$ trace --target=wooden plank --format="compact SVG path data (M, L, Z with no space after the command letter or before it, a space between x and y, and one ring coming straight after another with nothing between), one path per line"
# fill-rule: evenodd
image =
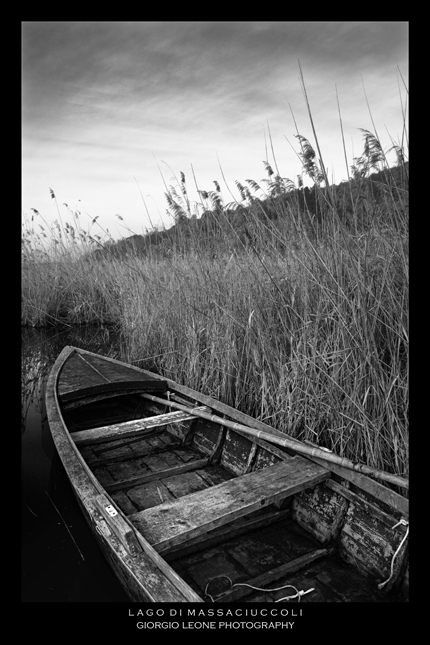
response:
M172 463L169 463L168 453L158 450L157 452L142 456L141 459L144 464L148 469L156 474L168 468L172 467ZM176 459L176 463L180 460Z
M141 511L156 506L174 498L170 491L164 486L163 482L157 481L153 481L143 484L128 491L127 495L133 504Z
M315 537L323 544L327 544L336 539L340 532L344 521L348 506L347 500L336 491L329 490L326 485L329 480L326 480L325 484L302 492L294 497L292 504L292 515L295 521Z
M297 456L296 458L276 464L265 469L250 473L213 487L132 515L129 518L150 543L160 552L185 542L190 538L206 532L252 512L271 502L275 502L327 479L330 475L327 470Z
M100 468L94 468L93 472L107 471L111 475L112 479L111 481L105 481L104 485L106 489L105 483L110 484L114 484L117 482L122 482L125 480L129 480L135 477L140 477L150 473L151 471L144 462L142 458L111 463L109 466Z
M148 442L148 445L158 445L171 446L172 444L179 445L179 443L169 434L166 435L166 430L165 426L160 428L154 428L146 430L141 436L139 435L123 438L120 441L122 445L130 446L133 449L134 444L140 444L144 441ZM116 441L113 441L105 444L103 448L103 454L106 455L112 445L115 445ZM100 444L94 444L95 448L94 452L97 453L97 449ZM157 444L149 442L151 440L158 442Z
M253 457L255 449L255 444L250 438L239 434L229 429L225 439L220 460L220 465L239 477L244 474L248 464L249 459Z
M174 423L178 423L191 420L196 418L196 416L182 411L176 411L165 414L128 421L118 424L105 426L71 433L71 435L76 444L80 446L94 444L112 440L134 436L143 435L146 430L156 427L160 427ZM203 411L208 409L204 406L197 408Z
M386 513L366 499L364 499L352 491L332 480L328 480L324 483L327 487L344 497L350 501L359 503L364 505L372 515L381 521L392 525L396 524L396 518L393 516Z
M95 502L106 522L130 554L134 556L140 553L142 549L134 531L124 520L122 515L105 495L102 494L95 497Z
M212 464L209 456L209 461L210 465L203 470L198 471L200 475L208 484L210 486L218 485L233 478L234 476L223 468L217 464Z
M254 467L255 459L259 446L254 442L253 441L251 448L250 452L249 452L247 461L244 469L243 472L246 473L252 472L252 471Z
M139 388L143 392L165 392L167 388L167 382L157 378L153 375L136 370L132 367L91 353L78 351L71 354L61 371L58 383L58 393L61 401L65 402L103 392L122 391Z
M194 430L193 437L193 445L199 450L207 454L213 455L213 460L216 460L220 453L220 450L223 444L225 438L226 430L220 425L203 419L199 419Z
M138 395L142 393L142 389L141 387L121 389L121 385L118 385L118 389L108 392L102 390L100 393L86 396L80 399L73 399L69 401L62 401L62 411L72 411L97 402L110 402L110 399L117 399L120 397L126 397L134 394Z
M138 506L135 506L125 493L121 491L112 493L112 498L117 505L120 509L126 516L131 514L140 510Z
M266 528L270 525L278 522L290 515L289 509L283 510L272 510L270 506L256 512L255 514L239 518L231 524L222 526L207 533L188 540L186 544L175 547L168 551L163 551L163 558L168 562L179 559L190 554L195 554L212 546L219 545L222 541L233 539L251 532L262 527Z
M174 475L168 478L163 479L163 483L176 499L188 496L196 492L204 490L208 488L208 483L196 472L188 472L180 475Z
M124 461L132 459L136 456L130 447L126 445L117 445L114 449L110 449L106 455L103 451L99 452L96 452L97 457L97 461L92 460L88 462L91 466L100 465L108 465L109 463L113 463L117 461Z
M292 458L291 456L277 447L268 443L256 437L254 443L259 446L253 469L258 470L274 464L281 460L288 460Z
M333 554L335 549L330 548L328 549L319 549L299 557L294 560L284 564L276 568L270 570L246 582L249 587L244 586L240 586L240 583L235 583L239 585L212 599L216 602L235 602L240 599L255 592L252 587L256 587L260 589L266 585L270 584L288 574L294 573L302 569L312 563L322 558L327 557ZM208 591L211 591L209 586Z
M156 472L148 473L119 481L112 484L105 484L105 488L109 493L129 488L155 480L160 480L187 472L193 470L205 467L210 460L207 458L202 459L187 463L174 467L166 469L160 472Z
M385 580L390 576L393 555L403 542L403 546L396 558L394 564L394 574L391 582L395 583L402 572L402 564L406 555L408 540L402 541L406 534L407 528L402 525L395 527L396 523L391 516L384 517L381 511L377 515L373 512L369 511L369 507L358 496L350 504L339 539L339 553L344 560L353 564L355 568L369 576L376 578L380 581Z
M360 473L335 464L325 462L323 459L315 458L311 459L321 465L326 467L342 478L353 484L384 504L397 510L405 518L409 518L409 500L396 492Z
M93 468L99 466L109 466L115 463L123 461L135 460L140 458L151 461L151 457L158 454L168 457L169 453L166 450L166 445L163 441L163 445L158 447L149 444L145 439L141 439L130 446L126 442L123 446L121 440L113 443L119 443L112 450L109 444L109 448L105 448L105 444L96 444L94 447L95 456L89 455L85 457L88 464ZM175 446L180 446L179 442L176 444L172 438L172 443L167 448L175 448ZM163 468L172 466L172 463L164 463ZM99 445L103 448L100 452L98 451Z

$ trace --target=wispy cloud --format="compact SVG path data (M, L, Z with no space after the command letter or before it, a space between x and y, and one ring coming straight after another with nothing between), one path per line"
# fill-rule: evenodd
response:
M339 181L345 174L338 119L335 86L338 91L349 152L359 153L359 127L372 128L363 90L363 84L376 122L388 143L385 127L396 137L402 126L397 68L407 77L407 24L403 22L289 22L281 23L259 22L161 22L143 23L27 22L23 24L23 210L50 208L48 186L64 193L64 202L82 198L95 215L111 218L119 203L131 227L140 225L143 217L134 175L164 212L163 184L154 158L165 161L178 173L194 167L202 185L220 177L217 153L230 180L260 177L265 150L264 131L270 125L283 175L294 177L301 168L284 135L291 140L295 132L289 105L303 134L311 135L299 79L298 59L302 67L314 117L328 163L332 164ZM115 209L111 203L116 190Z

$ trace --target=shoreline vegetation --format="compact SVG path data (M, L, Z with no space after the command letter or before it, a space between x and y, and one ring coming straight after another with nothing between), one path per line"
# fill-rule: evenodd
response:
M82 228L79 211L68 210L73 224L58 219L50 228L36 210L24 220L22 252L22 326L99 324L113 327L121 333L122 359L158 372L248 413L302 441L309 441L354 461L401 476L408 477L408 419L409 415L408 332L409 283L408 278L408 166L403 145L394 146L398 163L390 169L377 137L363 130L364 150L349 171L349 181L330 186L319 155L305 138L297 134L303 171L314 181L311 189L304 187L302 175L294 182L280 176L275 163L264 162L267 178L261 182L236 183L237 198L227 203L217 181L213 191L200 190L199 215L191 206L184 173L166 191L167 205L175 223L169 230L153 230L142 236L134 234L117 242L93 233L96 217L87 231Z

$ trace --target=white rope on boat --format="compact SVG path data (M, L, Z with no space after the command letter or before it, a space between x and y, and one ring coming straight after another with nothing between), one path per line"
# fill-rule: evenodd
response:
M261 588L251 585L247 583L235 583L233 584L231 579L226 575L221 575L210 579L206 585L205 590L205 595L210 598L212 602L215 602L213 596L208 593L207 590L211 582L216 579L222 578L226 578L230 583L230 588L226 591L228 591L235 587L241 587L241 586L250 588L254 590L268 593L277 591L285 589L289 587L295 590L295 594L290 596L286 596L274 601L275 602L280 602L286 600L290 600L298 597L298 602L300 602L301 596L309 593L315 590L313 587L305 591L301 590L297 590L297 588L292 585L284 585L280 587L271 589L267 589ZM219 594L218 598L222 599L223 594Z
M405 534L396 551L393 556L391 563L391 572L389 578L383 582L378 585L378 589L382 589L391 579L394 573L394 561L401 549L408 536L409 530L409 521L402 519L391 528L394 529L401 525L408 526Z

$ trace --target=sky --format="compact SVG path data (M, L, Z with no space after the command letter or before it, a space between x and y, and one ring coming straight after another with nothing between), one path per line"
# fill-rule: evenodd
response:
M363 151L363 128L377 134L385 151L402 140L405 111L408 115L408 22L387 22L22 22L22 213L24 221L37 210L48 224L59 218L72 223L71 211L77 212L83 229L97 217L97 226L115 238L173 225L172 216L167 213L166 186L177 186L183 171L191 203L200 201L196 189L213 191L217 180L226 203L241 199L234 181L254 180L264 188L267 177L264 159L282 176L296 182L301 169L297 131L316 147L300 79L301 68L321 152L330 180L336 183L348 178L339 115L340 108L348 168Z

